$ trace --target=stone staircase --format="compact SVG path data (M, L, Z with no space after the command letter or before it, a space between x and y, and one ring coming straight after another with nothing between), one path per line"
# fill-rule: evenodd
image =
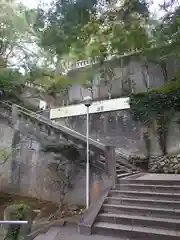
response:
M89 138L91 160L98 168L102 168L109 175L113 178L112 188L105 193L99 200L95 202L95 206L91 205L87 213L87 221L84 227L91 228L90 233L102 234L108 236L118 236L118 238L127 239L170 240L180 239L180 180L167 180L166 177L162 180L156 179L146 179L138 178L143 174L134 174L140 171L132 165L128 163L127 158L112 146L106 146L95 140ZM16 105L7 102L0 105L0 111L1 119L5 118L5 121L17 130L24 134L35 137L41 142L48 141L57 141L69 144L70 143L74 144L81 151L86 150L86 137L78 132L71 129L55 123L45 117ZM46 235L46 240L51 238ZM88 225L88 221L92 223Z
M86 137L82 134L64 126L55 123L49 119L45 117L34 112L28 110L17 105L13 105L9 102L5 102L0 104L0 113L1 119L5 119L6 124L7 123L17 131L32 138L33 137L37 140L43 143L46 142L57 142L65 144L72 144L82 152L86 153ZM134 174L138 172L139 170L127 161L127 157L119 151L118 151L112 146L107 146L93 139L89 139L90 155L90 161L98 168L105 172L112 180L112 189L109 193L108 197L105 201L103 205L100 203L100 207L102 206L100 213L93 227L93 231L100 231L109 230L111 233L111 227L113 230L113 222L109 221L108 215L105 217L103 222L101 218L103 213L115 214L110 210L113 206L106 206L109 202L106 202L112 194L115 194L115 191L120 191L117 185L120 179ZM95 216L100 211L92 206ZM107 220L108 225L106 224L105 220ZM114 209L116 209L115 204L114 205Z
M86 136L76 131L62 125L55 123L49 119L41 115L24 108L20 106L14 104L14 105L10 102L1 102L0 107L0 112L1 118L8 119L8 123L14 128L19 131L23 134L34 138L42 143L50 143L57 142L65 144L72 144L82 152L85 157L86 151ZM114 182L118 178L130 175L138 171L132 164L128 163L127 158L112 146L107 146L95 140L90 138L89 140L90 154L90 160L94 162L92 163L112 177L113 174Z
M91 229L92 233L101 234L108 236L116 236L128 239L138 239L159 240L171 240L180 239L180 176L178 180L159 180L121 179L116 185L115 189L111 189L106 197Z

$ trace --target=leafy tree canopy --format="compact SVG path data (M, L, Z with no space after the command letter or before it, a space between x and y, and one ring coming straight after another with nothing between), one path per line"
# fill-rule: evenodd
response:
M30 63L32 59L37 56L32 49L32 45L35 44L37 38L33 29L34 21L36 15L36 11L30 10L22 4L21 4L14 0L0 0L0 53L0 88L4 89L5 93L14 93L14 90L21 87L21 86L26 80L25 76L19 70ZM31 46L31 51L29 50L29 46Z
M73 42L74 45L80 38L79 33L82 26L86 24L90 20L90 16L94 13L94 5L96 4L96 0L91 0L87 1L79 0L75 1L67 0L57 0L52 2L50 9L46 11L41 8L39 9L37 22L36 27L41 33L41 45L52 52L61 55L65 53L69 52Z
M39 17L36 26L39 26L39 32L41 32L40 45L45 48L61 57L65 54L76 55L77 59L82 59L87 57L104 56L112 52L119 52L126 51L129 49L138 49L147 45L148 37L145 26L145 20L149 15L148 6L145 0L126 0L116 14L116 21L102 16L99 17L98 11L96 7L98 1L94 0L88 1L79 0L75 1L65 0L54 0L51 7L48 11L39 10ZM142 41L138 41L141 37Z
M15 69L5 68L0 68L0 89L3 89L7 94L7 92L11 92L22 84L23 84L24 80L24 78L20 72L19 74L19 71Z
M165 13L163 17L156 26L155 28L154 37L158 43L169 43L172 41L178 41L180 36L180 3L177 2L179 1L173 0L164 0L163 4L160 5L161 9L162 9L166 12Z

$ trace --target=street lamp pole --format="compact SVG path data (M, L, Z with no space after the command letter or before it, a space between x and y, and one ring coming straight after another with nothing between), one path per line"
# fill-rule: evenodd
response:
M84 98L84 105L85 105L87 109L86 120L86 209L90 208L89 207L89 190L90 176L90 172L89 155L89 107L91 106L92 102L91 96L90 98L89 96Z
M89 206L89 177L90 179L89 174L89 106L87 106L86 124L86 154L87 158L86 167L86 207L88 210Z

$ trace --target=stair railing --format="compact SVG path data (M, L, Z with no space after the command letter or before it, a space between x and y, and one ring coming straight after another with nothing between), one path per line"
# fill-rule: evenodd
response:
M62 138L66 139L68 143L70 143L74 144L82 149L86 149L86 136L69 128L56 123L45 117L25 108L7 101L0 104L5 108L6 115L15 123L17 119L18 120L26 123L23 125L27 125L31 123L32 123L31 127L32 129L32 133L34 130L34 133L45 132L49 136L56 134L57 134L57 140ZM90 151L94 152L98 156L96 161L93 162L94 165L96 163L98 167L103 169L103 168L100 164L99 160L101 155L104 159L105 161L104 172L105 170L108 174L108 175L112 177L112 183L113 187L115 183L116 168L116 164L115 159L116 159L115 148L111 146L106 146L103 144L95 140L91 139L89 139L90 149ZM14 121L14 118L18 118L16 119ZM36 127L33 127L33 123L34 125Z

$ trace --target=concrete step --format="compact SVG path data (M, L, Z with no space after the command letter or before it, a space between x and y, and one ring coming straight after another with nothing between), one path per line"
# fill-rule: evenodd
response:
M149 206L161 208L161 207L166 209L167 207L168 209L171 208L180 209L180 201L175 201L171 200L171 201L166 200L162 200L146 199L129 198L119 197L107 197L104 203L113 204L118 205L119 204L135 206L140 206L149 207Z
M172 185L174 186L168 185L150 185L146 184L148 185L140 184L125 184L121 183L123 184L117 184L116 187L117 190L130 190L135 191L133 190L137 191L136 190L140 191L145 190L145 191L166 192L170 193L171 191L172 193L175 192L180 193L180 185Z
M122 172L131 173L132 171L132 169L125 168L121 167L116 167L116 172Z
M106 165L105 159L104 158L100 156L101 157L97 160L100 162L105 165Z
M134 226L138 226L145 227L143 226L153 227L153 228L158 226L158 228L163 229L173 230L175 231L178 229L180 229L180 219L179 219L159 218L146 216L131 215L123 214L105 213L100 213L97 218L97 222L104 222L116 224L120 224Z
M130 176L132 173L133 172L129 172L127 173L123 173L117 174L117 178L122 178ZM117 181L118 183L118 180Z
M116 155L116 162L117 166L118 164L125 167L135 170L136 170L136 167L129 163L127 159L122 158Z
M122 169L116 169L116 174L118 175L122 173L126 173L128 172Z
M123 214L127 214L131 215L131 214L135 215L144 216L161 217L176 219L180 219L180 209L166 208L160 208L149 206L151 207L137 206L131 206L120 204L122 205L108 204L103 204L103 205L100 212L103 213L108 213Z
M99 233L105 235L115 236L120 237L120 236L125 237L125 236L129 239L134 239L138 240L142 239L151 240L176 240L180 238L180 231L176 231L170 230L158 229L156 226L155 228L147 227L134 226L119 224L106 223L102 222L99 222L94 224L93 231L95 233Z
M131 170L131 169L122 165L117 163L116 165L116 169L119 170L121 169L127 172L130 170Z
M179 185L180 187L180 180L165 180L167 179L161 180L156 180L150 179L152 180L146 179L123 179L125 180L121 181L121 184L136 184L151 185L167 185L169 186L170 185L172 186L177 185L175 186Z
M108 196L119 197L129 197L141 199L142 198L152 199L161 200L169 200L180 201L180 193L175 193L177 192L172 193L166 192L167 193L162 192L138 191L119 190L118 190L111 190Z

